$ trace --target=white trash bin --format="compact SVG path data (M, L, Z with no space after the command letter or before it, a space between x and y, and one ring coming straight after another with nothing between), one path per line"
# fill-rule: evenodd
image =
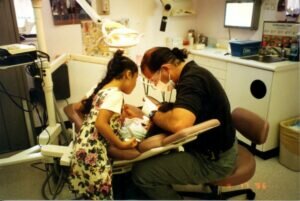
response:
M296 117L298 118L295 118L280 122L280 145L279 162L286 167L292 170L296 171L300 171L300 117Z

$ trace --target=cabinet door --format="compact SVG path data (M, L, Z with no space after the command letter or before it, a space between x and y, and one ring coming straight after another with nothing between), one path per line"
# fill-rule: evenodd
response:
M227 67L227 63L224 61L219 60L201 56L195 55L194 58L195 62L201 66L201 67L205 68L211 72L218 80L226 91L226 81Z
M257 113L263 117L267 118L268 108L270 99L272 79L273 76L273 72L237 64L229 63L228 67L227 84L227 94L229 98L231 104L232 110L236 107L244 107L249 109Z
M273 72L255 68L232 63L228 63L227 86L227 93L231 106L232 110L237 107L242 107L250 110L267 119L268 115L273 75ZM245 138L238 134L238 138L244 142L249 143Z

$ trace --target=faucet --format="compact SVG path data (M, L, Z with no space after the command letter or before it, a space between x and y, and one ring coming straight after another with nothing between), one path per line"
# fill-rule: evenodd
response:
M274 55L274 51L276 55L280 57L285 57L286 55L286 51L283 46L280 46L280 49L276 48L278 47L270 46L265 46L267 47L262 47L259 51L259 55L265 56L270 55Z

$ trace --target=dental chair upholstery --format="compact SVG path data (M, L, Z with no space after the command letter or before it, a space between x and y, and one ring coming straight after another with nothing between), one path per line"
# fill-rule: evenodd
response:
M218 199L224 200L238 195L246 194L248 200L253 200L255 197L255 192L251 189L242 189L233 191L223 192L220 191L220 187L224 186L235 186L240 185L250 180L254 174L256 166L255 159L255 149L256 145L262 144L266 141L268 133L269 126L268 122L256 114L250 111L243 108L235 108L232 113L232 120L236 130L240 132L246 138L251 141L251 146L249 151L246 147L238 144L238 156L235 169L232 174L221 180L209 183L208 185L213 192L208 194L203 193L193 192L181 192L180 194L183 196L194 197L198 197L217 200Z

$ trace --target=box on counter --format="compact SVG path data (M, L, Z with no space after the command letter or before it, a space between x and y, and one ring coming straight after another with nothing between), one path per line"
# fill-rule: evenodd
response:
M259 48L260 50L261 42L262 41L244 40L237 40L235 41L230 41L231 55L234 56L242 57L243 56L249 56L258 54Z

